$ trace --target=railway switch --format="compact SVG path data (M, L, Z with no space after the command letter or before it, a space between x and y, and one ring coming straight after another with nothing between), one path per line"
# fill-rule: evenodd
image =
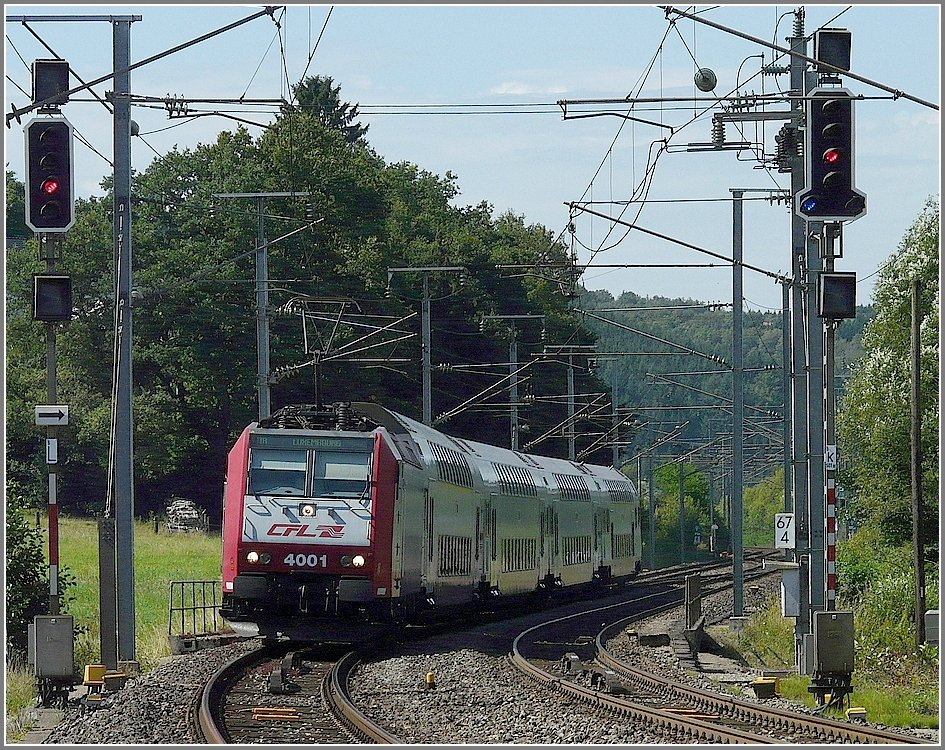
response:
M574 653L565 653L561 659L561 671L565 674L578 674L583 670L583 666L579 657Z
M611 695L623 695L629 692L619 679L616 673L609 669L594 669L591 676L591 687L596 690L602 690Z
M277 667L274 668L270 674L268 684L268 693L280 695L294 693L300 691L300 686L289 679L289 673L293 668L294 659L298 658L296 654L288 654Z

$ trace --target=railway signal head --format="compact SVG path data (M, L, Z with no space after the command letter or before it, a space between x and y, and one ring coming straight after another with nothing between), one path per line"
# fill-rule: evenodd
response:
M854 133L853 98L847 90L823 87L812 90L808 104L805 146L805 189L797 195L795 211L801 216L812 221L835 221L854 220L866 213L866 196L855 187L854 170Z
M836 320L847 318L851 319L856 317L856 274L852 272L826 272L818 274L818 317Z
M25 196L27 225L36 232L66 232L74 223L73 156L73 128L69 121L61 117L48 118L36 118L27 123L25 130L27 178Z
M71 276L64 274L47 273L43 274L34 274L33 279L34 292L33 297L33 320L47 322L69 321L72 316L72 293Z

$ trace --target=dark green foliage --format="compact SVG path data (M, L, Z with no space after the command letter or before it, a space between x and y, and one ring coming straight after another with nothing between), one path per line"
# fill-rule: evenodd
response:
M683 553L687 562L699 559L709 551L710 515L710 502L712 507L712 520L721 528L717 540L717 549L727 548L726 523L715 495L711 492L707 476L687 464L684 468L684 522L681 548L679 513L679 464L667 464L655 469L653 474L656 503L655 543L656 549L656 567L679 564ZM648 539L648 518L643 519L643 539ZM695 542L697 526L700 537L699 544Z
M915 641L915 582L911 545L889 546L884 540L885 535L880 527L867 525L849 539L837 544L837 576L840 607L856 609L857 657L858 671L899 674L903 684L910 684L909 675L915 658L923 659L925 646L917 651ZM927 568L926 591L926 609L939 609L938 568Z
M743 526L744 547L772 547L774 543L774 517L776 513L784 512L784 469L780 469L756 485L745 488L743 496L744 519Z
M13 171L6 170L6 208L5 225L6 247L21 246L32 235L32 231L27 226L25 220L25 183L16 180Z
M497 263L563 262L567 252L546 230L509 213L494 219L490 205L454 206L459 191L455 175L436 176L408 163L388 164L338 122L327 124L304 108L288 110L257 139L243 129L220 135L214 143L170 152L133 179L134 355L134 445L136 513L162 512L171 495L196 500L218 523L226 455L238 433L257 416L254 254L259 229L258 202L250 198L214 198L215 193L300 192L308 197L266 199L264 225L269 247L271 372L283 372L270 389L273 411L288 403L313 402L313 351L321 348L327 357L321 368L321 401L374 400L414 418L420 418L420 274L398 274L391 281L391 298L385 297L389 267L463 265L469 272L464 284L458 274L435 273L430 276L433 365L499 363L494 373L436 370L433 377L433 415L454 409L507 372L509 333L505 325L480 334L479 321L484 314L544 314L549 342L590 343L594 338L577 323L556 283L498 272ZM106 502L113 353L113 260L110 198L79 201L76 224L66 239L60 267L72 275L77 316L57 330L59 399L71 406L70 425L61 429L61 506L83 512L99 512ZM42 436L32 423L32 406L44 402L45 366L42 328L29 317L30 273L41 270L32 241L8 254L8 470L34 503L44 498ZM364 356L406 358L404 363L365 365L327 356L345 346L355 349L365 330L333 323L332 314L306 320L307 352L303 345L303 325L292 304L333 311L343 302L347 313L388 321L415 313L403 326L413 337ZM560 396L566 392L564 366L553 363L531 367L521 393L558 398L521 410L531 429L526 439L540 437L561 419ZM459 436L509 444L508 394L500 392L482 404L436 425ZM541 348L540 324L519 328L519 360L524 363ZM534 445L534 451L566 456L567 443L558 432ZM575 385L579 392L604 392L603 384L582 370ZM328 80L319 82L323 94L339 92ZM357 110L338 104L347 122ZM15 190L8 190L8 208L15 207ZM605 449L587 458L608 461Z
M49 566L45 556L46 539L41 529L31 523L33 508L23 500L23 494L15 482L8 482L5 509L5 582L6 642L7 648L21 656L26 655L28 626L32 623L35 616L49 613ZM67 568L59 568L60 613L67 613L69 604L72 600L69 590L75 587L75 578Z
M628 291L616 298L605 291L583 292L580 307L592 311L610 308L637 308L628 312L597 312L617 325L585 317L585 325L599 337L601 348L607 351L661 353L656 356L624 356L615 362L602 362L600 377L611 385L617 368L616 391L619 403L639 412L641 422L667 420L674 424L689 423L683 428L682 437L709 443L722 431L731 434L732 364L732 314L730 308L710 310L704 307L674 308L703 304L689 299L640 296ZM752 421L779 433L783 402L782 369L782 320L779 312L746 311L743 316L743 349L745 417L750 429ZM847 366L861 354L859 339L863 326L872 314L872 307L857 307L857 318L843 322L836 332L837 375L845 375ZM771 474L778 466L772 462L772 451L761 448L768 440L750 436L745 439L746 486ZM634 435L634 447L639 450L649 445L653 436L642 431ZM727 362L723 366L701 355L721 357ZM704 409L666 409L671 406L688 407L696 405L708 407ZM692 372L700 375L668 375Z
M910 383L911 281L918 278L921 283L921 368L923 433L921 447L923 470L924 522L926 551L930 560L937 559L938 540L939 374L939 216L937 200L930 200L895 252L881 270L876 287L876 317L866 326L863 336L864 357L856 364L845 394L839 404L838 429L841 456L846 458L847 466L839 478L851 497L845 512L862 525L872 526L879 532L883 543L894 547L912 541L910 431L911 394Z
M10 492L8 487L5 517L6 549L5 580L6 594L6 647L21 653L26 653L27 637L27 627L36 615L48 613L48 566L44 558L44 539L41 531L29 523L26 509L18 498L18 493Z
M333 86L333 77L311 76L293 86L292 90L300 109L307 114L314 115L326 127L340 131L348 143L363 142L369 127L353 121L358 117L358 106L340 100L340 86Z

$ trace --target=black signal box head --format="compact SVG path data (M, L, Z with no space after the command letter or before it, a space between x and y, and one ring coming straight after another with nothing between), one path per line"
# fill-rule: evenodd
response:
M851 50L852 34L848 29L822 28L814 32L814 58L819 62L825 63L845 71L849 71L851 64ZM824 68L818 65L818 71L822 73L840 75L837 71Z
M48 322L65 321L70 320L72 315L72 290L71 277L63 274L34 274L33 320Z
M73 155L73 129L71 124L62 116L50 117L42 116L29 121L25 127L26 167L27 176L25 190L26 225L37 232L66 232L75 222L73 178L74 174Z
M848 90L836 88L819 87L811 90L806 106L806 121L804 147L805 189L795 196L795 212L809 221L853 221L866 213L866 195L856 188L854 170L855 163L854 98Z
M33 94L33 103L36 104L52 97L57 97L41 107L42 112L50 108L55 110L59 106L68 102L68 97L64 95L69 89L69 78L70 70L68 61L55 59L57 60L34 60L32 66Z
M856 274L851 272L826 272L820 274L818 278L818 312L820 318L833 319L855 318L856 296Z

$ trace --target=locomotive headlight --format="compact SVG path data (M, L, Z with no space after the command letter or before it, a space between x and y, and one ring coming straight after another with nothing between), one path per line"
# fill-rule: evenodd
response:
M260 562L263 564L267 564L271 562L271 556L268 552L263 552L259 557Z
M356 555L353 559L352 562L355 567L360 567L364 566L366 561L364 557L360 555Z
M349 567L352 563L352 559L349 555L345 555L341 557L340 563L344 567Z
M300 517L311 517L315 516L316 512L316 505L311 503L299 503L298 513Z
M246 558L249 563L254 564L259 561L259 555L256 551L251 551L247 554Z

